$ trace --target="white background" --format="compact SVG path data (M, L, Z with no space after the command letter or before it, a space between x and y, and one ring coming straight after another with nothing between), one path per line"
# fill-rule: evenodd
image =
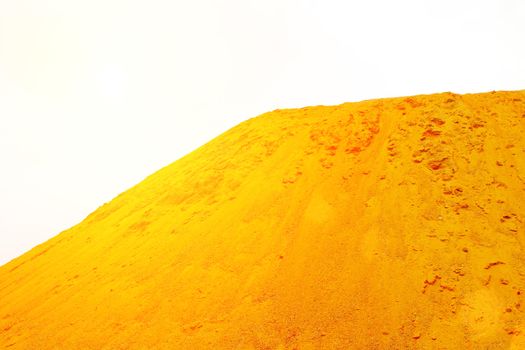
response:
M525 89L525 0L358 1L299 0L190 0L184 1L76 0L0 0L0 265L80 221L96 208L158 169L168 164L243 120L277 108L339 103L364 99L448 91L461 93L500 90Z

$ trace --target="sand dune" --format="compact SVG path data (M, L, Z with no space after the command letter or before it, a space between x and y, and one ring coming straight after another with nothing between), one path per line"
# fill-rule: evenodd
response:
M19 349L525 349L525 223L525 91L461 95L449 93L273 111L244 122L153 175L92 213L82 222L0 268L0 348Z

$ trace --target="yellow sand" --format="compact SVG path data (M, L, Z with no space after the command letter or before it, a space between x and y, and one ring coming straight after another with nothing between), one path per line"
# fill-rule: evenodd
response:
M27 349L525 349L525 107L525 91L463 95L448 93L276 111L248 120L153 175L105 205L77 225L0 268L0 349Z

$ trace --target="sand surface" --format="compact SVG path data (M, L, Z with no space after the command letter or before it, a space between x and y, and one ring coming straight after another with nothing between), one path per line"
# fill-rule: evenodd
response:
M248 120L154 174L92 213L82 222L0 268L0 349L525 349L525 91L461 95L447 93L275 111Z

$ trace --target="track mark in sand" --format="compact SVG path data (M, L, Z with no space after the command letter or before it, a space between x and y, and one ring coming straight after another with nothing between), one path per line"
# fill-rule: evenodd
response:
M430 128L426 130L425 130L424 134L423 132L422 139L420 140L424 140L427 137L435 137L441 135L441 131L439 130L435 130Z
M495 261L497 262L492 262L486 265L486 266L483 268L487 270L495 266L501 265L506 263L502 262L503 261Z
M435 285L437 281L442 279L442 277L438 275L435 275L433 279L429 281L427 278L424 282L423 290L422 293L424 294L429 286L431 286Z
M326 158L321 158L319 161L322 167L326 169L330 169L335 164L331 161L330 161Z
M449 291L454 291L455 289L455 288L450 286L441 284L440 287L442 291L446 290Z
M504 331L509 335L518 335L522 332L521 331L514 328L505 328Z
M483 280L483 285L486 286L488 286L490 284L492 277L492 275L489 275L487 279L484 281Z
M445 158L433 160L429 161L427 165L429 169L434 171L442 169L444 166L444 162L448 159L446 156Z
M441 125L445 124L445 120L444 122L442 119L434 117L430 121L437 126L441 126Z
M187 334L192 334L200 330L203 326L203 324L199 323L197 323L183 328L183 332Z
M284 177L281 181L284 184L292 184L296 182L302 174L302 172L300 171L296 171L295 174Z

